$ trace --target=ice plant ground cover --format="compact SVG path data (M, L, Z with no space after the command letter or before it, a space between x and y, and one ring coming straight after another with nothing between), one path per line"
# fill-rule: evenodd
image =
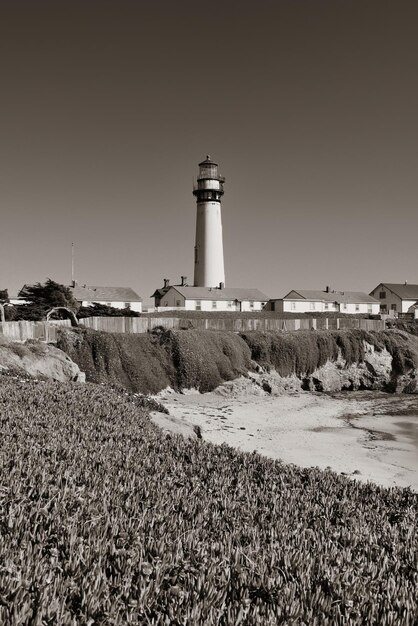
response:
M255 454L241 453L229 448L162 434L133 397L99 385L27 381L1 376L0 381L0 623L12 626L100 624L205 625L339 625L412 626L418 619L417 494L409 490L381 488L372 484L363 485L331 472L287 466Z
M394 392L399 375L412 375L412 382L416 381L415 370L418 366L418 338L405 332L391 331L368 332L360 330L327 331L267 332L253 331L239 334L223 331L184 330L139 334L109 333L84 329L60 329L58 347L70 356L91 382L116 384L136 392L154 394L169 386L175 389L196 388L203 392L213 390L222 383L248 373L255 363L267 369L274 369L282 376L294 375L304 378L329 361L335 361L340 353L348 364L361 363L364 358L366 341L379 351L386 349L392 356L393 389L387 389Z

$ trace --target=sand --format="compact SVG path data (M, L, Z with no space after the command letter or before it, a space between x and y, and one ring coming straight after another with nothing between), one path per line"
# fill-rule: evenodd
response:
M160 393L157 399L169 410L170 417L154 414L158 424L172 431L195 436L194 426L200 427L203 439L218 444L225 443L244 451L256 451L271 458L305 467L329 468L363 481L372 481L387 487L398 486L411 488L418 491L418 397L390 396L383 394L350 392L333 397L324 394L296 391L273 396L249 386L245 379L223 385L213 392L202 394L198 392L174 393L170 390Z

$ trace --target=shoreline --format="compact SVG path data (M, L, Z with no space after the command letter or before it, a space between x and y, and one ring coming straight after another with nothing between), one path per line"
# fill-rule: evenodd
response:
M151 418L164 429L195 437L199 429L203 439L216 444L226 443L243 451L257 452L274 459L304 467L316 467L333 470L365 482L370 480L386 487L410 487L418 492L418 396L397 396L375 392L344 392L332 395L292 390L273 396L260 389L256 391L243 378L223 384L212 392L202 394L195 390L176 393L167 389L155 397L170 411L168 416L152 413Z

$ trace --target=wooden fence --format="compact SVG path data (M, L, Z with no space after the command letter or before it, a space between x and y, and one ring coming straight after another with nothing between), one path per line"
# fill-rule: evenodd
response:
M26 321L12 321L0 323L0 334L15 342L23 342L27 340L37 340L49 343L57 343L57 328L60 326L71 326L70 320L59 320L61 321L48 322L38 321L40 322Z
M186 329L190 328L204 330L221 330L235 332L245 332L253 330L264 331L276 330L285 331L292 331L303 329L331 330L353 328L368 330L384 330L386 326L385 321L360 318L304 318L298 319L262 318L210 318L142 317L91 317L79 320L80 325L96 330L117 333L144 333L152 330L156 327L162 327L166 329Z
M360 318L309 318L293 319L267 318L204 318L148 317L91 317L79 320L80 325L96 330L115 333L143 333L151 331L157 327L174 330L179 329L219 330L234 332L247 332L252 330L265 331L290 331L316 329L318 330L356 328L367 330L384 330L386 326L385 320L372 320ZM60 320L58 321L43 322L21 321L0 323L0 333L12 341L21 342L31 339L35 339L49 343L57 343L57 327L62 326L71 326L70 320Z

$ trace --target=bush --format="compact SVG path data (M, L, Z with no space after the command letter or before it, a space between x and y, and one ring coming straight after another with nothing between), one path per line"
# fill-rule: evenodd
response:
M108 382L122 385L130 390L145 393L156 393L168 386L177 389L194 387L202 391L209 391L225 381L247 373L250 368L250 357L248 348L236 334L213 331L166 331L157 328L152 334L130 334L108 333L86 329L79 329L72 331L60 328L57 346L68 354L86 374L87 380L94 382Z
M99 303L93 303L93 305L85 307L80 307L76 316L80 319L97 316L102 317L140 317L139 313L128 308L119 309L114 307L109 306Z
M364 342L370 343L378 350L386 348L393 358L393 375L407 374L412 369L418 368L418 341L404 333L397 331L376 331L368 332L363 330L351 329L339 331L302 331L282 333L277 331L263 332L253 331L240 334L251 350L252 359L264 367L269 368L273 367L281 376L288 376L295 373L299 377L312 374L319 367L323 366L328 360L335 361L340 353L348 365L364 362Z

